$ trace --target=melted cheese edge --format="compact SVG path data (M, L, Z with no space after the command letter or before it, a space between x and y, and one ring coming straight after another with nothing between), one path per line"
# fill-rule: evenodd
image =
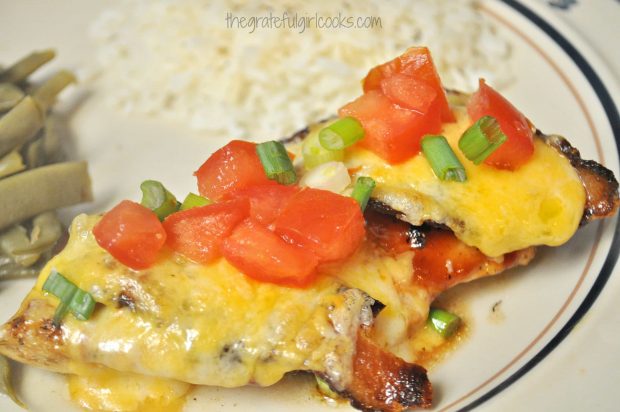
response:
M98 304L92 318L82 322L68 314L63 321L62 330L64 343L60 348L62 356L71 359L63 371L82 375L93 365L101 365L119 371L199 384L233 387L254 383L265 386L278 382L285 373L296 370L310 370L326 373L335 382L344 386L350 378L352 356L360 323L371 323L370 299L359 290L343 287L341 282L325 276L307 289L288 288L252 280L221 259L209 265L198 265L168 251L148 270L134 271L123 266L96 244L91 229L100 217L80 215L73 222L69 243L64 250L47 264L19 312L28 316L28 308L44 306L50 317L58 302L56 298L40 291L52 268L56 269L82 289L92 294ZM134 308L119 306L119 297L123 292L131 298ZM107 379L89 375L88 380ZM78 381L73 386L84 387Z
M539 139L534 139L535 151L531 160L515 171L500 170L484 165L475 165L464 157L458 148L458 140L469 125L469 118L464 108L454 108L457 122L444 125L442 132L465 168L468 180L462 183L441 181L435 176L424 155L418 155L401 164L390 165L370 151L354 146L346 150L345 163L349 169L356 170L355 176L371 176L377 183L373 197L406 214L410 223L415 224L431 221L448 225L462 241L481 250L487 256L494 257L531 246L542 245L557 246L566 242L576 231L583 213L586 196L582 182L568 160Z

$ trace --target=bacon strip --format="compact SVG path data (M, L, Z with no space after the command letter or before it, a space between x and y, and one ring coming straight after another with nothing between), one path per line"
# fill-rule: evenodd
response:
M432 404L432 386L423 367L409 363L382 349L369 339L366 335L366 329L361 329L358 334L357 344L353 367L353 379L342 395L350 399L352 407L365 411L399 412L414 408L429 408Z

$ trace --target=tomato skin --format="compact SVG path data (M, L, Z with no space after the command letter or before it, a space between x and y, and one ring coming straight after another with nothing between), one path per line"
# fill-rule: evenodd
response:
M336 261L348 258L354 253L364 238L365 234L364 219L359 205L355 200L324 190L305 188L291 198L288 204L274 223L274 231L290 243L301 246L310 250L318 257L320 263Z
M395 103L402 107L412 110L420 114L426 114L437 97L437 93L433 88L422 81L418 80L414 77L401 74L396 74L381 81L381 90L385 96Z
M526 117L520 112L507 100L496 91L486 84L484 80L480 78L478 91L471 96L467 107L469 116L473 122L486 115L492 116L496 118L507 139L503 144L484 161L485 164L501 169L514 170L527 162L534 153L533 132Z
M393 164L405 161L420 152L420 140L426 133L439 133L441 129L441 120L438 108L434 102L425 115L398 106L379 91L373 91L368 92L341 108L339 112L340 117L350 116L356 118L362 125L365 131L364 137L358 144L371 150L388 162Z
M173 213L164 220L163 225L167 234L167 243L170 248L196 262L206 264L221 256L220 247L223 240L232 232L235 227L249 215L249 201L245 199L236 199L194 208Z
M456 120L449 106L445 92L441 84L441 81L434 64L429 50L425 47L413 47L408 49L405 53L388 62L371 69L367 76L363 81L363 88L364 92L381 89L381 82L385 79L398 74L402 74L413 77L417 80L424 82L435 90L437 94L438 106L441 112L441 118L443 122L453 122Z
M92 230L98 244L124 265L136 270L149 268L156 260L159 252L166 241L166 233L156 214L149 209L137 203L125 199L105 214Z
M222 253L229 263L248 276L262 282L267 282L296 287L306 287L315 279L318 261L312 252L286 242L279 236L253 218L248 218L236 227L232 233L222 244Z
M256 144L244 141L234 140L213 153L194 174L198 180L198 189L200 194L214 201L219 201L230 197L236 191L254 185L278 184L275 181L268 179L256 151Z
M239 190L235 194L235 198L247 198L250 203L250 216L257 221L265 225L269 225L278 217L289 201L300 189L299 187L294 185L288 186L278 184L276 185L258 185Z

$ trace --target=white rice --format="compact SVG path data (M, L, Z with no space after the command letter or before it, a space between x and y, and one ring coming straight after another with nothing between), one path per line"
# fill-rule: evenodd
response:
M492 24L477 11L472 0L419 0L371 1L331 0L312 3L300 0L283 0L269 7L238 0L125 0L102 14L92 25L92 35L96 42L100 81L108 102L126 113L142 113L174 120L211 134L234 138L271 139L287 135L308 124L332 114L341 106L361 93L360 81L371 67L393 58L412 45L426 45L430 48L445 86L465 90L475 89L478 77L484 77L492 84L500 87L511 79L506 61L510 55L509 43L496 34ZM271 11L273 15L324 16L380 17L382 26L371 29L361 28L320 29L313 26L300 33L300 28L257 28L252 34L250 28L228 28L226 20L227 12L237 17L268 16Z

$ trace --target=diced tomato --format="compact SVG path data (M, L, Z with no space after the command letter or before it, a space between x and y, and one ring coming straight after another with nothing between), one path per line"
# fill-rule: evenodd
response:
M105 214L92 230L97 243L119 261L132 269L144 269L150 267L156 260L159 252L166 241L166 233L161 223L155 213L149 209L135 202L124 200Z
M230 236L222 243L222 253L229 263L251 278L261 281L291 286L304 287L311 283L315 277L318 262L312 251L287 243L279 236L254 219L249 218L236 227Z
M358 203L350 197L346 197L324 190L306 188L292 197L286 207L274 223L274 231L289 242L306 248L314 253L318 257L320 262L326 262L344 259L353 254L363 240L365 234L364 219Z
M381 81L381 89L384 95L392 101L400 106L414 111L420 114L426 114L437 96L437 92L433 88L422 81L418 80L414 77L401 74L396 74Z
M480 79L478 91L472 95L468 103L468 113L473 123L487 114L496 118L507 139L502 145L485 160L485 164L498 168L512 170L516 169L528 161L534 152L533 133L528 119L507 100L496 91L486 84L484 80Z
M198 188L200 194L214 201L219 201L228 197L236 191L254 185L278 184L275 181L268 179L256 151L256 144L244 141L234 140L212 154L195 173L198 180Z
M341 108L339 112L340 117L351 116L360 121L365 131L365 136L358 144L371 150L379 156L391 163L398 163L406 160L417 154L420 150L420 140L426 133L439 133L441 129L441 122L438 109L432 104L427 114L423 115L407 109L399 107L379 91L370 91Z
M253 186L240 190L235 193L235 198L247 198L250 203L250 216L254 219L263 224L268 225L276 219L292 197L296 193L300 190L298 186L287 186L279 184L277 185L261 185Z
M432 87L437 94L438 104L441 111L441 119L445 122L454 122L455 118L449 106L441 81L434 64L429 50L425 47L414 47L408 49L404 54L388 62L371 69L367 76L363 81L363 88L364 92L381 89L381 84L384 79L389 78L397 74L402 74L413 77L417 80L421 81Z
M244 198L217 203L177 212L170 215L164 220L163 225L167 234L167 243L170 248L199 263L208 263L220 256L220 246L224 238L228 236L238 224L249 215L249 201Z

